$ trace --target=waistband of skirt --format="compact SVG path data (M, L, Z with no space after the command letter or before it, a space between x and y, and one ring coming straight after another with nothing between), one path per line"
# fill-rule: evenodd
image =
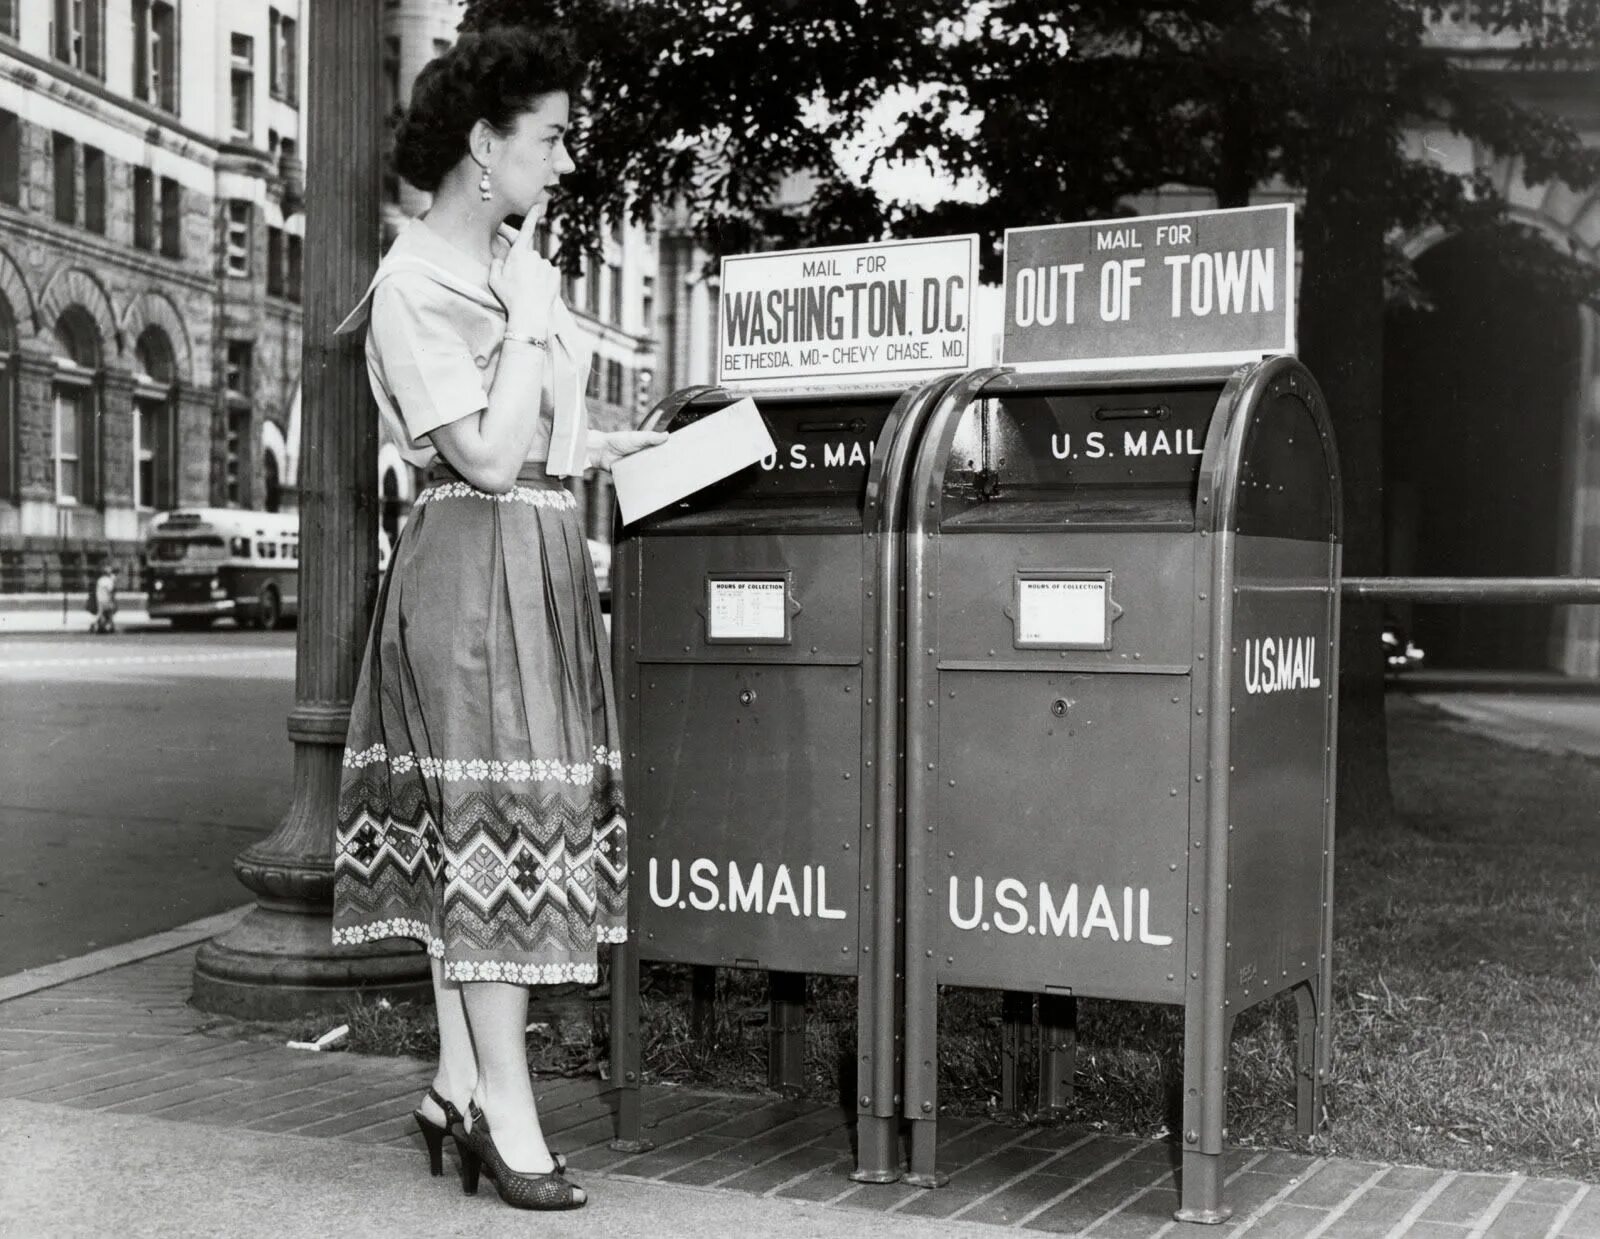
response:
M546 471L547 461L524 461L516 477L517 487L556 490L566 490L564 479L550 476ZM443 461L437 459L427 467L424 479L425 486L455 483L471 487L471 483L452 467Z

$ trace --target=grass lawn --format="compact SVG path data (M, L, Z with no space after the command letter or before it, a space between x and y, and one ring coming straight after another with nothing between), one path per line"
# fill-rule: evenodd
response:
M1228 1110L1232 1141L1442 1167L1600 1177L1600 763L1515 749L1462 731L1442 716L1401 697L1391 703L1391 759L1399 822L1390 832L1337 840L1334 1047L1329 1131L1310 1140L1294 1134L1293 1001L1285 998L1241 1016L1234 1039ZM1077 1098L1067 1120L1134 1135L1163 1136L1175 1126L1182 1025L1176 1009L1080 1000ZM731 1090L766 1087L766 991L762 975L723 971L712 1035L692 1037L687 969L645 967L646 1078ZM948 1111L999 1114L1001 1035L999 994L953 989L941 1001L940 1098ZM813 978L807 1036L807 1091L821 1101L841 1096L840 1062L850 1062L854 1043L855 983ZM590 1013L582 998L551 1006L529 1039L540 1069L570 1073L599 1069L604 1003ZM365 1007L349 1011L352 1050L427 1056L435 1051L429 1010Z

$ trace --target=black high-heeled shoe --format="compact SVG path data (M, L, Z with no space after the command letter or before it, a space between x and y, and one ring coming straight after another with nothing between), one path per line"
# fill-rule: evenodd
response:
M419 1109L413 1111L413 1117L423 1137L429 1157L430 1172L433 1177L441 1177L443 1173L443 1160L442 1149L444 1137L454 1127L463 1125L462 1115L453 1104L438 1093L435 1088L430 1087L427 1094L440 1108L446 1120L443 1125L435 1124Z
M463 1194L477 1194L481 1170L486 1166L502 1200L513 1207L530 1210L551 1211L576 1209L586 1204L586 1196L579 1196L580 1188L566 1180L560 1168L544 1173L521 1172L511 1169L500 1155L481 1113L476 1114L472 1129L458 1127L452 1131L461 1160Z

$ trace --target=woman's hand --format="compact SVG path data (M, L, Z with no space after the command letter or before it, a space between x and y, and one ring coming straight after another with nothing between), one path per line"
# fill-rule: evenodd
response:
M496 256L490 266L489 279L490 288L507 309L509 333L547 339L552 304L559 295L560 275L554 265L538 253L535 243L536 224L540 213L530 211L515 235L504 225L495 244Z
M595 467L609 471L617 460L642 450L664 443L669 436L664 432L648 431L621 431L617 432L591 432L590 457Z

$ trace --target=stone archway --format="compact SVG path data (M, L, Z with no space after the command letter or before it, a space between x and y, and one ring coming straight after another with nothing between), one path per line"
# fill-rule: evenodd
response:
M145 290L133 298L124 310L119 323L124 340L137 342L148 328L155 327L162 333L173 356L177 379L186 383L198 382L193 367L193 349L187 325L177 307L166 294L155 290Z
M101 344L101 364L106 365L113 357L121 354L123 345L110 297L97 277L82 268L67 268L53 276L42 291L38 300L38 316L41 323L47 328L59 322L67 310L76 308L92 319Z
M0 247L0 300L7 302L12 313L12 326L15 337L19 339L33 335L38 321L35 300L19 266L4 249Z
M1547 576L1579 571L1582 560L1600 558L1600 538L1583 530L1585 475L1599 477L1585 462L1595 449L1585 441L1597 410L1588 407L1593 369L1590 312L1556 300L1495 264L1493 236L1428 238L1414 262L1432 311L1391 311L1385 324L1385 499L1389 573L1428 576ZM1439 605L1397 609L1433 665L1595 673L1577 654L1568 607ZM1550 220L1521 210L1522 221L1555 232Z

